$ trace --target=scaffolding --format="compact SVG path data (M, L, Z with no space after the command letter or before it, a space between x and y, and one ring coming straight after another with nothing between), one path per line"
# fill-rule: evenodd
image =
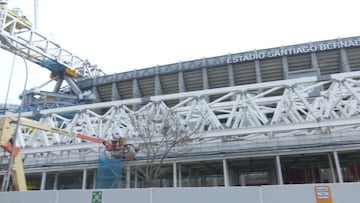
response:
M121 177L122 169L121 171L122 165L122 159L114 159L108 160L101 158L100 157L98 161L97 180L96 189L115 188L121 188Z

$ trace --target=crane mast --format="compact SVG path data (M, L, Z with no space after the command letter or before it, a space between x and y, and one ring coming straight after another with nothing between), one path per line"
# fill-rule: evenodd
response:
M44 35L38 32L37 27L37 21L34 28L33 24L27 18L20 13L8 9L8 0L0 0L0 46L1 48L19 56L51 71L51 77L50 79L56 82L53 92L49 92L38 90L25 92L27 93L22 96L27 97L25 105L31 105L35 103L39 104L51 100L52 103L56 102L60 103L62 102L76 104L80 103L82 101L91 101L95 99L95 95L90 92L82 92L77 86L75 82L105 75L102 71L95 66L90 64L88 60L79 57ZM67 82L67 86L64 88L63 82ZM41 99L33 99L41 97Z
M38 30L38 0L34 0L34 29L37 30Z

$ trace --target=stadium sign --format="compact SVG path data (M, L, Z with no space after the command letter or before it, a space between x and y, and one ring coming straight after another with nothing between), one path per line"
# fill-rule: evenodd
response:
M298 45L281 47L263 50L255 50L251 52L248 52L231 55L227 58L227 63L234 63L250 61L260 59L272 58L275 57L288 56L296 54L303 54L311 52L324 51L334 49L354 47L360 46L360 39L356 38L349 39L338 41L327 41Z

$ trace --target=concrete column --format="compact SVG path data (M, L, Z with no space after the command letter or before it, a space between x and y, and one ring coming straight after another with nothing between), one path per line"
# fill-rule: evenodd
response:
M179 92L186 92L186 88L184 78L183 72L181 70L178 74L178 84Z
M176 162L173 162L173 187L177 187L177 166Z
M132 86L133 92L132 90L133 96L134 98L138 98L142 96L141 93L138 83L137 79L133 79L133 83Z
M229 82L229 86L235 86L235 82L233 68L232 64L228 64L227 69L228 67L228 74Z
M162 95L163 93L162 87L161 84L160 77L159 75L155 75L155 95Z
M138 74L137 75L137 71L136 68L133 72L133 75L134 77L132 81L132 94L133 98L138 98L142 97L141 91L139 86L137 78ZM134 104L133 103L132 108L134 111L137 110L139 105Z
M87 169L85 169L87 168L83 169L83 175L82 184L82 188L83 190L86 189L87 177Z
M209 84L208 75L207 68L202 68L202 72L203 86L203 90L208 89L209 89ZM209 98L211 98L207 95L205 96L204 97L205 101L209 102Z
M255 60L255 69L256 79L257 83L261 83L262 82L261 75L261 71L260 64L259 60Z
M135 79L137 78L133 79L132 86L132 90L133 98L140 98L142 97L139 85L137 79ZM138 109L139 105L135 104L132 105L132 110L136 111Z
M182 187L182 171L181 164L178 164L178 180L179 184L178 182L179 187Z
M333 153L335 164L336 169L337 173L337 175L339 183L343 183L343 178L341 170L341 168L337 152L335 150Z
M283 177L282 172L281 163L279 155L277 155L276 158L276 164L277 180L279 185L283 185Z
M47 174L44 170L42 173L41 181L40 190L45 190L46 184L46 180Z
M314 69L318 69L319 71L319 67L317 57L315 52L311 52L311 65L312 67L310 68Z
M339 71L344 72L350 72L351 70L348 60L347 54L345 49L343 48L341 48L340 51L340 60L341 70Z
M156 69L155 82L155 88L154 86L155 92L154 91L155 95L162 95L163 93L163 91L160 78L159 73L159 67L158 65L154 68Z
M184 77L182 69L182 62L179 62L178 65L178 84L179 92L186 92L186 88L184 80Z
M54 180L53 188L55 191L58 187L58 185L59 173L55 173Z
M127 165L126 170L126 188L130 188L131 182L131 173L130 175L131 170L129 165Z
M336 182L336 178L334 168L333 160L331 154L328 154L329 166L330 166L331 178L332 179L331 182L334 183Z
M117 89L117 85L114 81L112 84L111 100L114 101L119 100L121 99L118 88Z
M288 74L289 70L288 65L287 58L288 57L284 56L282 58L283 74L284 79L288 79Z
M202 68L202 72L203 86L204 91L205 89L209 89L209 85L208 78L207 68Z
M227 187L229 186L229 178L228 167L226 159L223 159L223 170L224 182L224 186Z
M101 100L100 99L100 95L96 86L93 86L92 88L92 92L95 96L96 97L95 102L100 102Z

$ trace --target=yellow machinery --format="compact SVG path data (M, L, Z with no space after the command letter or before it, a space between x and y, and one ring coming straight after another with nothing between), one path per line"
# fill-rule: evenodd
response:
M0 119L0 145L5 151L10 152L14 151L13 155L13 163L10 169L12 172L13 183L15 184L15 190L20 191L26 191L27 187L24 169L22 158L20 152L20 148L16 147L14 150L11 144L11 140L15 134L14 125L19 125L46 131L68 136L85 140L92 142L100 143L105 145L107 151L120 151L125 155L121 158L128 160L133 160L129 159L130 149L131 145L125 144L125 143L122 137L120 142L111 142L78 133L71 132L61 129L38 123L35 121L29 119L23 118L18 119L14 117L4 117Z
M15 8L17 9L9 10L8 9L8 14L15 18L19 21L23 23L23 24L19 23L16 24L16 28L18 29L22 29L26 27L23 25L24 23L27 27L32 27L32 23L24 16L22 14L20 10L21 9ZM10 19L8 20L7 18L6 22L10 21Z
M26 181L25 176L23 164L21 156L19 153L20 149L16 147L14 155L13 156L13 161L12 168L9 170L12 170L12 176L14 183L16 183L17 190L22 191L26 191L27 189ZM12 146L9 141L10 141L14 133L14 130L10 123L12 119L10 118L2 118L0 121L0 146L6 150L6 151L11 152L12 150Z

